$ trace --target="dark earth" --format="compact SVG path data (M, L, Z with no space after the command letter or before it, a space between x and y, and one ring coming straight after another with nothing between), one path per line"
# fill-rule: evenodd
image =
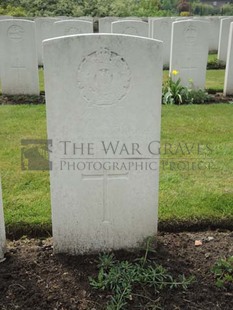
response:
M48 310L63 309L61 310L78 309L83 310L88 309L93 310L106 309L106 303L110 300L111 292L107 293L90 288L88 276L96 277L98 270L97 266L98 256L94 255L88 256L53 255L52 239L27 239L26 237L16 241L8 241L8 248L5 261L0 264L0 310L12 309L33 310L39 309ZM132 294L132 299L127 309L170 309L177 310L182 309L203 310L214 309L233 310L233 285L226 288L216 288L215 279L211 269L218 259L233 255L233 231L218 231L167 233L159 233L154 246L155 251L149 252L149 258L162 265L175 277L179 274L196 276L196 281L185 291L181 289L165 289L159 294L145 289L137 292L138 296ZM137 252L127 252L119 251L115 253L116 259L133 261L145 254L145 249ZM195 246L195 240L202 240L202 246ZM155 307L159 304L160 308Z

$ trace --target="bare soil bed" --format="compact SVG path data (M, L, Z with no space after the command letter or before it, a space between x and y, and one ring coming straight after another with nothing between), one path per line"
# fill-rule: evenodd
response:
M12 309L33 310L38 309L49 310L61 309L65 310L74 309L84 310L89 309L95 310L104 309L111 296L111 292L96 291L90 287L88 277L95 277L98 273L97 263L98 255L84 256L53 255L52 239L24 239L16 241L9 241L5 261L0 264L0 310ZM233 286L224 289L216 288L214 276L210 269L218 259L233 255L233 231L207 231L205 232L160 233L157 238L157 242L154 246L155 252L149 253L149 258L162 265L174 276L180 274L196 276L196 281L185 291L179 289L165 290L158 294L150 290L137 291L137 296L132 295L132 299L127 309L158 309L147 306L159 304L161 308L167 310L172 309L213 310L218 309L233 310ZM144 255L144 251L136 252L127 252L119 251L115 253L117 259L133 261L138 257ZM195 246L195 240L202 240L202 246Z

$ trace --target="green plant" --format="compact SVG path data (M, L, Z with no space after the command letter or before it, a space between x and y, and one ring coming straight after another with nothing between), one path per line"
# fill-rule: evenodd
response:
M180 11L180 16L187 17L185 16L190 16L191 15L189 11L182 11L181 13Z
M231 16L233 13L233 4L231 3L227 3L223 5L221 9L222 16L223 15L227 15Z
M173 69L172 74L168 79L163 88L163 96L162 100L163 104L182 104L182 100L181 91L185 88L181 85L181 81L179 77L177 80L178 81L175 81L173 80L173 76L176 76L179 72Z
M183 104L202 104L210 101L211 97L210 96L205 90L200 89L186 88L186 87L181 91L181 95Z
M219 7L213 7L212 5L198 2L194 2L193 4L192 2L192 11L194 15L199 15L203 16L208 15L216 15L220 14L220 10Z
M217 59L218 58L215 58L211 59L209 62L208 60L207 66L208 71L210 69L225 69L225 67L226 67L224 62Z
M112 292L111 300L108 304L106 309L110 310L123 309L133 297L137 296L136 291L140 289L152 288L158 294L162 289L167 288L171 289L180 287L185 290L194 281L194 277L186 278L183 274L175 280L168 272L167 270L160 265L157 265L154 261L150 261L147 257L149 249L149 243L148 243L145 255L138 260L131 262L126 260L122 261L116 260L112 254L104 254L99 257L99 272L96 279L90 277L89 280L91 286L95 289Z
M21 7L17 7L10 5L5 6L7 7L1 7L0 5L0 15L7 15L17 17L22 17L27 16L27 14L25 10Z
M114 257L114 256L115 255L111 254L106 253L108 254L103 254L99 256L99 260L98 267L100 268L107 269L113 266L115 262Z
M191 80L189 82L189 87L186 87L181 85L181 79L179 78L175 81L173 80L173 76L175 76L179 74L178 70L173 70L171 75L168 79L163 88L163 92L162 101L163 104L178 104L176 105L185 104L197 104L204 103L210 101L210 97L207 92L201 89L195 89Z
M217 261L213 267L212 270L215 276L216 282L215 282L217 287L222 288L226 288L231 285L233 285L233 256L231 256L227 258L222 258Z

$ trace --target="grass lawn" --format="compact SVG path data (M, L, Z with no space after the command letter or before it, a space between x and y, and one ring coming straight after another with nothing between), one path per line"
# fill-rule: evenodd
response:
M206 89L209 90L214 90L220 92L224 91L223 90L224 85L225 71L225 70L220 69L222 70L207 70L206 77Z
M221 92L223 91L224 83L225 70L207 70L206 77L206 89L208 90L212 90L216 91ZM40 91L43 92L44 92L44 78L43 69L40 68L39 71L39 83ZM168 78L168 71L166 70L164 70L163 79L165 82ZM0 94L1 92L1 83L0 85Z
M162 224L180 223L190 221L197 222L219 223L223 221L233 222L233 178L232 174L233 168L233 126L233 105L220 105L162 106L162 130L161 153L159 209L159 219ZM23 106L0 106L0 169L2 178L5 215L5 219L8 230L20 228L24 226L32 230L36 227L50 228L51 219L50 214L49 172L39 172L21 171L21 139L42 139L46 138L45 106ZM192 148L192 153L188 154L187 148ZM165 144L167 148L165 153Z
M207 70L206 73L206 89L208 90L212 90L220 92L224 91L223 90L224 84L225 70L219 69L217 70ZM165 82L168 78L169 71L165 70L163 75L163 79Z
M218 61L217 60L217 53L215 54L216 53L212 54L209 54L208 57L208 62Z

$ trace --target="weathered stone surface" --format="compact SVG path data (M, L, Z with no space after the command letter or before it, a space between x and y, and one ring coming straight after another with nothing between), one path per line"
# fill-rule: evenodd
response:
M192 83L192 87L204 89L205 85L206 71L207 62L208 58L208 37L209 31L208 29L209 25L208 23L196 20L188 20L186 21L177 21L172 24L172 31L171 54L170 71L170 75L172 75L173 70L179 71L179 75L173 76L174 81L179 78L181 79L181 84L185 86L190 86Z
M233 17L230 17L226 18L222 18L220 22L220 31L219 35L218 54L218 59L223 62L225 63L226 62L227 54L228 43L230 26L231 22L233 22Z
M172 21L170 17L166 18L164 18L156 19L152 21L152 38L154 39L161 40L163 43L163 64L169 66L170 60L171 39Z
M50 176L51 184L53 234L55 252L63 252L76 254L117 249L135 248L147 237L155 234L157 229L158 186L159 178L158 168L159 164L158 151L160 136L161 102L162 68L162 43L156 40L124 35L81 35L44 41L44 59L48 136L53 142L53 149L49 156L53 166ZM111 142L114 149L109 146Z
M112 23L112 33L125 34L138 36L147 37L149 36L149 30L148 23L142 21L134 20L121 20Z
M81 34L88 33L92 33L93 31L93 23L88 21L80 20L62 20L60 21L54 22L53 27L54 38L55 37L68 35Z
M39 84L38 71L36 47L35 34L35 23L32 21L11 19L13 20L6 20L0 21L0 39L1 43L0 50L1 76L2 90L2 94L15 95L23 94L28 95L39 95Z
M224 84L224 95L232 95L233 93L233 21L230 26L230 31L229 38L228 49L226 65L225 77Z
M64 18L60 17L61 18L44 17L37 17L39 18L35 18L36 32L36 41L37 47L38 63L39 65L43 65L42 48L42 41L53 37L54 36L53 31L53 26L54 22L58 21Z

